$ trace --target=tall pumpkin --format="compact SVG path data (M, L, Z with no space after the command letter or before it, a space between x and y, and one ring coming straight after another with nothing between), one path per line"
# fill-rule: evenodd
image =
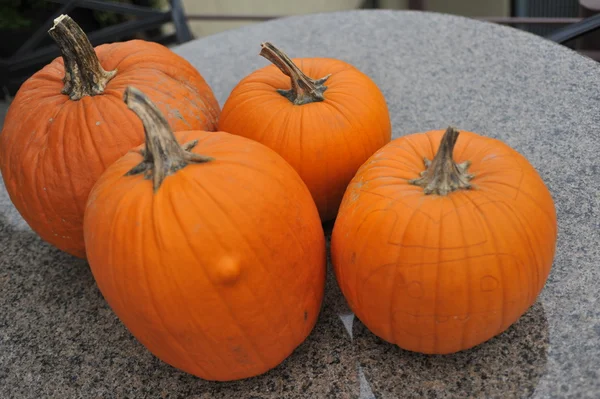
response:
M340 287L357 317L376 335L405 349L432 354L450 353L473 347L504 331L532 305L545 284L553 261L557 232L555 208L550 194L539 175L524 157L500 141L468 132L460 132L450 127L446 132L438 131L410 135L394 140L372 156L358 171L345 194L332 235L332 260Z
M66 252L82 258L85 254L82 227L84 209L89 191L104 169L130 149L142 143L144 139L142 124L121 100L126 86L134 83L147 92L166 116L171 126L177 130L192 129L215 130L220 109L211 89L192 65L165 47L158 44L139 40L103 45L93 48L82 30L70 17L64 15L56 19L49 33L60 49L62 55L36 73L22 85L8 111L0 138L0 168L11 200L32 229L46 241Z
M292 60L270 43L263 43L260 54L274 64L257 70L238 83L225 103L219 122L219 129L256 140L273 149L285 158L298 172L309 188L323 221L334 219L347 185L363 162L377 150L391 140L391 123L385 99L376 84L366 75L350 64L339 60L327 58L301 58Z
M305 185L295 171L279 155L257 142L222 132L211 133L199 131L177 132L174 136L162 115L141 92L132 88L125 91L125 102L143 120L147 136L145 150L130 152L106 170L90 193L84 224L88 261L99 288L113 310L138 340L163 361L202 378L212 380L234 380L258 375L278 365L307 337L317 320L324 291L325 269L325 241L317 210Z

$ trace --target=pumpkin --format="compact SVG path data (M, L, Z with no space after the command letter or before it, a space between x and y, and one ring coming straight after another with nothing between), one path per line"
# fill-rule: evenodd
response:
M84 257L85 253L82 226L84 210L89 191L104 169L132 148L143 143L144 135L142 124L121 100L126 86L133 83L147 92L165 114L170 124L177 130L192 129L215 130L220 109L211 89L192 65L162 45L138 40L102 45L94 49L81 29L70 17L64 15L57 18L49 33L63 54L29 78L20 88L7 113L0 139L0 167L10 198L24 219L41 238L62 250L79 257Z
M316 322L324 292L326 259L324 234L317 210L306 186L293 168L275 152L252 140L222 132L186 131L173 134L159 110L138 90L131 88L125 91L125 102L143 121L147 135L145 147L128 153L107 169L91 191L84 218L84 231L88 261L99 289L119 318L137 339L160 359L182 370L208 380L234 380L258 375L278 365L308 336Z
M405 136L394 140L374 154L358 171L345 194L332 234L332 260L339 285L351 308L368 329L381 338L407 350L430 354L447 354L471 348L501 333L517 320L535 301L546 281L553 261L557 234L556 214L552 198L538 173L524 157L501 141L450 128L445 131L433 131Z
M309 188L323 221L334 219L348 183L362 163L377 150L391 140L391 123L385 99L375 83L366 75L351 65L340 60L327 58L309 58L291 59L270 43L263 43L260 54L274 64L255 71L239 82L225 102L219 122L219 129L256 140L273 149L281 155L295 168Z

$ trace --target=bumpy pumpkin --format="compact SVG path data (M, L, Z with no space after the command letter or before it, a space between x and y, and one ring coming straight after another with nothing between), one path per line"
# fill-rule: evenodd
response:
M83 215L89 191L104 169L132 148L144 142L143 124L127 108L121 99L126 86L133 83L147 92L165 114L170 124L177 130L192 129L215 130L220 109L211 89L192 65L165 47L158 44L137 40L98 46L94 49L78 25L70 17L62 15L49 32L63 54L34 75L22 85L9 109L0 138L0 168L11 200L32 229L46 241L67 252L80 257L85 255L82 227Z
M207 380L232 380L258 375L278 365L307 337L317 320L324 291L325 271L325 239L317 210L307 188L293 168L276 153L257 142L227 133L194 131L172 133L162 115L140 91L127 89L124 99L143 121L147 136L145 148L127 154L106 170L90 193L84 224L88 261L101 292L120 319L138 340L163 361Z
M410 135L394 140L373 155L358 171L345 194L332 235L332 259L338 282L350 306L360 320L376 335L405 349L430 354L446 354L473 347L503 332L533 304L544 285L552 265L557 233L555 208L550 194L539 175L526 159L501 141L450 128L446 131L435 131Z
M273 149L285 158L298 172L309 188L324 222L335 217L346 187L362 163L377 150L391 140L391 124L385 99L375 83L366 75L348 63L339 60L326 58L301 58L292 60L270 43L263 43L260 54L274 64L258 70L243 79L234 89L225 103L219 123L219 129L256 140Z

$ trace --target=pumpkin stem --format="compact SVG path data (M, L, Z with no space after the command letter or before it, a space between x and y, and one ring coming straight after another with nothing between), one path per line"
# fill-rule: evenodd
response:
M93 96L103 93L107 84L116 74L116 70L110 71L105 71L101 65L93 47L85 34L77 23L67 15L63 14L55 19L53 27L50 28L48 32L59 48L64 61L65 71L65 75L63 79L64 87L61 93L68 95L71 100L78 100L86 96Z
M180 146L164 116L145 94L133 87L129 86L125 90L123 99L129 109L133 111L141 120L146 134L145 149L141 151L143 158L142 162L127 172L126 176L141 174L147 179L152 179L154 192L158 189L165 178L191 163L203 163L213 160L213 158L190 152L197 144L197 139Z
M327 88L324 84L330 76L330 74L320 79L314 80L305 75L293 62L287 55L269 42L261 43L261 50L259 54L271 62L276 66L286 75L290 77L291 81L291 90L279 89L276 91L296 105L301 105L314 102L319 102L324 100L324 93Z
M424 193L427 195L431 194L444 195L460 189L469 189L473 186L468 182L475 176L467 172L470 165L470 161L466 161L460 164L455 163L453 159L453 152L459 133L457 129L449 127L444 134L441 140L439 149L433 160L424 159L426 170L422 172L420 178L409 180L410 184L416 185L424 188Z

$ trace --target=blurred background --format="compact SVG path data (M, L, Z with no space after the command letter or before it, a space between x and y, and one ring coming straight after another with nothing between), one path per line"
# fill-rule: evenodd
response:
M46 33L54 18L61 13L67 13L80 24L94 45L108 42L140 38L159 42L168 45L174 45L245 25L291 15L359 9L406 9L430 11L461 15L507 25L539 35L546 36L586 18L600 13L600 0L366 0L184 0L0 0L0 100L9 101L24 80L60 54ZM600 41L597 34L592 33L563 43L589 57L600 61ZM4 115L0 108L0 118Z

